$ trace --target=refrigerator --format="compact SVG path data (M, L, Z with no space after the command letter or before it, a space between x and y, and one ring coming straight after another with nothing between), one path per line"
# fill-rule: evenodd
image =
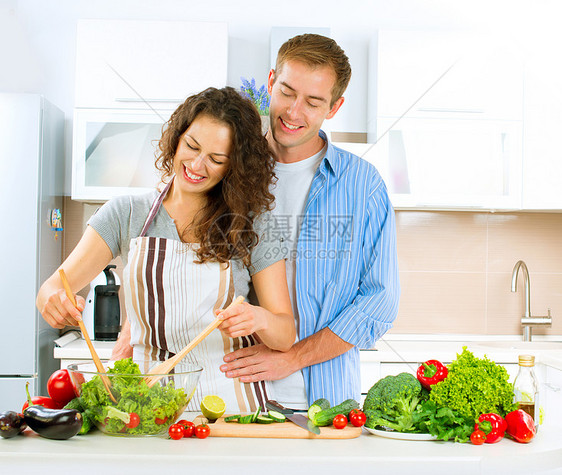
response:
M53 355L54 342L60 333L46 324L36 308L35 301L39 287L60 265L62 257L62 235L60 217L62 209L64 178L64 113L39 95L0 93L0 191L1 205L0 248L2 269L0 275L0 411L12 410L20 411L26 399L25 386L28 381L31 395L47 395L46 384L49 377L58 367Z

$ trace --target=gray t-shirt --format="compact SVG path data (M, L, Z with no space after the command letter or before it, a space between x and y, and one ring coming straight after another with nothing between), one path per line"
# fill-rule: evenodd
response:
M89 220L87 224L91 226L102 238L111 250L113 257L121 256L124 265L127 265L130 241L139 236L154 201L159 193L155 190L146 194L116 197L101 206ZM278 240L274 240L264 228L269 219L263 214L254 221L254 229L258 235L259 241L252 251L251 258L251 265L248 269L240 260L232 260L232 269L236 295L247 296L252 275L268 267L274 263L282 259L281 244ZM146 236L151 237L157 237L181 241L174 222L162 205L147 231Z

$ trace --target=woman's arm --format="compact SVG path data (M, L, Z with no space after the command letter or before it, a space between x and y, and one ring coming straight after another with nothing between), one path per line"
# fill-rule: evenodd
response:
M222 312L217 316L226 319L218 328L231 338L257 333L260 341L270 348L281 351L288 351L294 343L296 335L296 329L287 285L284 260L280 260L252 276L252 281L260 306L254 306L247 303L238 304Z
M75 248L63 263L60 268L64 269L71 288L73 292L79 291L101 272L113 258L111 251L105 242L92 227L88 226L83 236ZM85 303L83 298L77 297L77 309L66 296L61 280L57 271L42 284L37 296L36 305L46 322L54 328L62 328L68 325L77 326Z

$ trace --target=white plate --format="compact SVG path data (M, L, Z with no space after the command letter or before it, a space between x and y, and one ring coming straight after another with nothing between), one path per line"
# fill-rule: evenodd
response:
M393 431L388 431L368 428L364 426L364 428L372 434L387 438L394 439L402 440L423 441L437 440L436 437L426 433L404 433Z

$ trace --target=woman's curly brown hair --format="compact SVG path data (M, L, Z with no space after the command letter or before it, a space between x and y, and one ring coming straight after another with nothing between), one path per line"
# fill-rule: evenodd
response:
M174 175L173 161L181 137L198 115L203 114L224 123L232 130L233 138L232 149L229 155L229 168L223 180L208 192L207 206L198 212L193 230L200 245L196 252L200 263L210 261L227 262L233 258L242 260L245 265L250 265L251 252L258 241L257 233L253 229L254 219L263 212L272 208L274 197L268 189L275 178L274 169L274 159L261 129L261 120L255 105L231 87L225 87L220 89L210 88L187 98L185 102L177 108L163 128L163 133L158 146L160 152L156 160L156 166L161 172L163 181Z

